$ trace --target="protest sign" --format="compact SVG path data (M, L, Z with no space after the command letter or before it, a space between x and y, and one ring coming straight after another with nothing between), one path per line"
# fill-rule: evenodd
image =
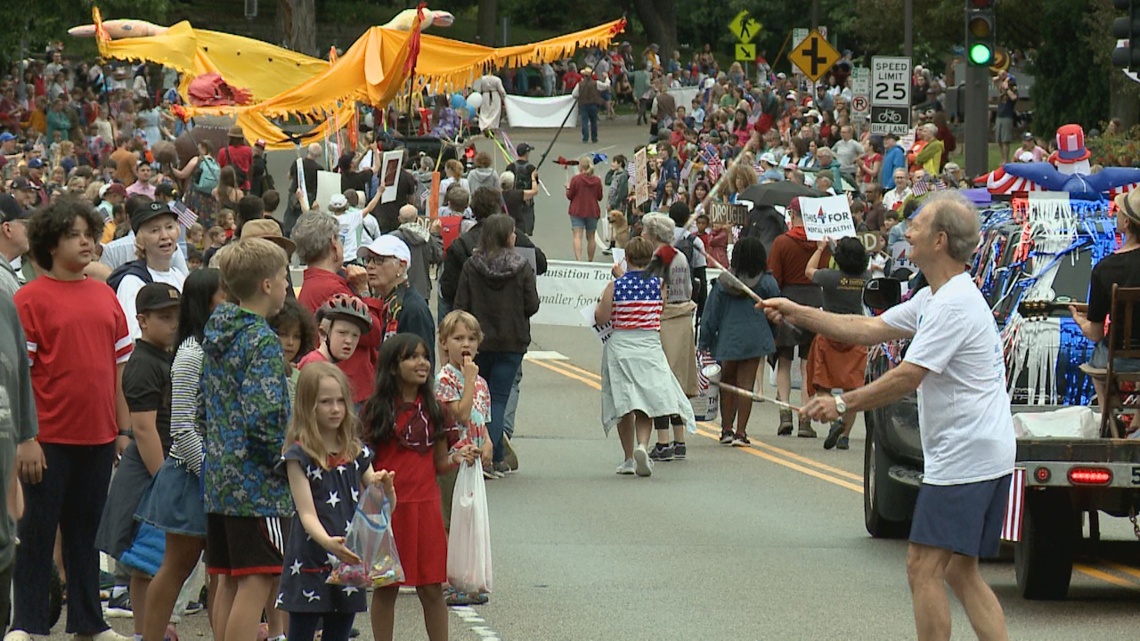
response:
M404 153L402 150L386 151L382 159L382 166L381 183L384 189L381 199L382 204L395 201L397 196L397 188L403 160Z
M855 236L855 230L846 195L817 198L800 198L803 219L807 240L822 240L826 238L836 239Z
M646 149L642 148L634 154L634 163L636 179L635 188L635 205L641 205L650 199L648 180L648 162Z
M342 174L322 170L317 172L317 194L316 201L320 206L321 210L325 212L329 212L329 203L333 195L342 194Z

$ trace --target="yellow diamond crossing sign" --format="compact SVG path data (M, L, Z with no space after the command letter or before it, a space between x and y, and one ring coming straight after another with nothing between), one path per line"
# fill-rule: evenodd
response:
M743 10L729 23L729 29L740 43L750 43L758 34L762 28L761 23L751 17L747 10Z
M841 57L840 53L817 31L813 30L802 42L793 49L789 55L789 60L814 82L819 80Z

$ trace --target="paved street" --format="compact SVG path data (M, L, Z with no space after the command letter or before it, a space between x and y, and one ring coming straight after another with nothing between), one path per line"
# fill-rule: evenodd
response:
M820 440L775 437L776 409L760 405L753 414L749 431L755 445L749 450L717 445L715 425L704 425L691 437L687 461L659 464L650 479L614 475L621 454L617 437L605 438L600 426L600 345L588 329L535 326L532 353L527 359L515 443L522 467L516 475L488 483L494 554L495 591L487 605L453 611L452 639L664 641L673 639L890 640L914 638L910 599L905 576L905 542L872 540L862 527L863 428L859 420L848 451L823 451ZM1134 639L1140 594L1140 550L1126 521L1104 518L1104 530L1106 558L1082 561L1067 602L1028 602L1017 596L1011 560L985 563L983 571L1004 605L1013 640ZM553 196L539 195L537 243L552 259L571 257L561 170L549 162L541 169ZM603 121L600 148L629 155L646 133L629 119L622 127ZM397 640L427 639L414 595L400 600ZM596 147L579 144L579 132L567 129L550 157L572 157ZM536 163L553 132L512 132L515 144L527 141L538 147L531 159ZM954 605L954 639L974 639L962 609ZM205 634L205 615L196 615L183 624L182 638ZM369 640L367 616L360 616L358 626ZM126 633L130 622L118 619L115 628Z

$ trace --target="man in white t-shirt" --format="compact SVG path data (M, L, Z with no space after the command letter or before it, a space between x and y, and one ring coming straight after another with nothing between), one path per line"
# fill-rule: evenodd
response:
M980 640L1006 640L1007 636L1001 605L978 571L978 558L996 555L1016 452L1000 338L987 303L964 269L979 241L979 218L973 206L955 191L931 195L909 224L905 237L912 247L911 258L931 285L879 317L831 314L782 299L765 300L764 307L770 321L788 323L844 343L870 345L897 339L911 339L904 361L873 383L837 397L822 395L810 399L801 411L815 420L832 421L848 410L868 410L891 403L917 389L925 474L913 517L907 564L919 641L950 639L951 616L944 584L948 583L965 609Z

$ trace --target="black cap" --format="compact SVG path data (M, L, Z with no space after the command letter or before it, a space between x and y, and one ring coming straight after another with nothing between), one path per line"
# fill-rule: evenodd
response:
M143 224L159 216L168 215L177 218L176 214L165 204L155 201L151 201L139 206L132 211L130 217L132 231L137 233Z
M11 190L32 190L33 188L30 182L27 178L21 176L13 179L11 183Z
M144 285L136 296L136 313L144 313L164 309L171 307L177 307L180 303L180 295L177 289L166 283L155 282Z
M167 182L163 182L155 187L155 198L164 196L174 198L176 191L175 186L171 183Z
M523 156L534 150L532 146L525 142L518 145L517 150L517 156Z
M30 214L30 212L23 210L17 202L14 197L9 194L0 194L0 222L8 222L26 219Z

